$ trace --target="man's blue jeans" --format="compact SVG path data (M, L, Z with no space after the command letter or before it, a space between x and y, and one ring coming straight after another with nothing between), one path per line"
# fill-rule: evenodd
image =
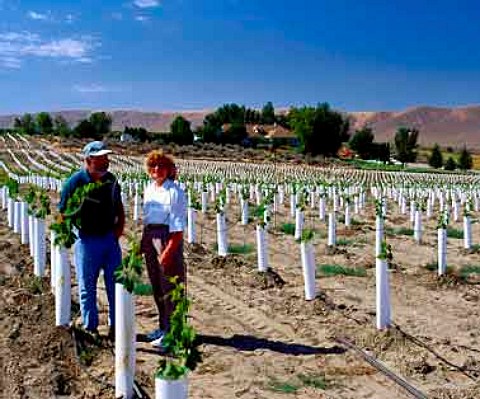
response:
M84 327L88 330L93 331L97 329L99 322L97 303L97 284L101 268L103 269L104 279L109 305L109 326L115 327L115 281L114 272L121 262L121 250L118 240L113 233L101 236L81 236L76 242L74 248L74 259L78 282L81 314Z

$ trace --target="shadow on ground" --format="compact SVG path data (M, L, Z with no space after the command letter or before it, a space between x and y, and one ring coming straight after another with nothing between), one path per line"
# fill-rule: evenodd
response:
M252 351L264 349L279 353L296 356L303 355L321 354L325 355L330 354L342 354L346 352L345 348L336 345L329 347L315 347L306 345L291 343L287 343L260 338L249 335L239 335L237 334L227 338L213 335L207 335L199 334L198 339L200 344L211 345L234 348L241 351ZM153 349L141 348L137 348L139 351L151 353L160 353L160 351ZM146 338L142 333L137 336L137 342L146 342Z

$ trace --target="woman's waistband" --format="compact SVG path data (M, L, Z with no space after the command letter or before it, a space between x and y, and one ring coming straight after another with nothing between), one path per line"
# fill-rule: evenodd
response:
M144 225L144 227L145 230L159 229L163 229L167 228L168 230L169 225L165 224L148 224Z

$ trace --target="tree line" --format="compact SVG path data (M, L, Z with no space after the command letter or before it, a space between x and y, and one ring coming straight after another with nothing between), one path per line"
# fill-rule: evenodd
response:
M41 112L34 116L28 113L14 119L14 129L21 134L30 135L56 135L65 138L71 137L78 138L85 138L102 139L104 135L108 134L111 130L112 122L112 117L108 114L104 112L93 112L88 118L80 120L74 127L71 127L63 116L59 115L52 117L48 112Z
M258 110L233 103L223 105L204 117L202 125L192 129L191 122L179 115L172 121L169 132L161 133L150 132L141 127L125 127L123 133L138 141L143 141L159 139L183 145L192 144L196 138L206 143L252 145L252 140L247 131L247 125L278 125L292 132L298 143L298 150L305 154L335 157L343 144L354 151L359 159L371 159L389 162L391 158L391 144L386 142L375 142L373 128L365 126L350 133L350 120L347 115L333 110L328 103L320 103L315 106L292 107L286 112L277 113L271 101ZM34 116L28 113L14 119L14 129L20 133L31 135L55 135L65 137L101 139L112 132L112 116L104 112L95 112L71 127L62 115L53 116L46 112L40 112ZM399 127L392 142L395 159L404 164L416 161L418 154L418 139L420 132L416 128ZM451 156L444 163L442 154L437 143L428 159L430 165L436 168L443 167L448 170L458 168L466 170L472 167L472 158L465 146L456 162ZM254 139L263 141L261 136Z

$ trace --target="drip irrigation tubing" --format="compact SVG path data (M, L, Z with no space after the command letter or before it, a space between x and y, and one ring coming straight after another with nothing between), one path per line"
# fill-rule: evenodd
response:
M358 354L368 363L402 388L406 391L413 397L417 399L429 399L426 395L412 385L403 378L393 372L377 359L370 355L365 351L355 345L347 339L343 337L335 337L334 340L338 343L343 345L352 350Z
M401 329L399 325L392 323L392 327L396 329L401 335L409 340L415 344L423 348L450 367L455 368L459 372L463 374L467 377L473 381L477 381L477 379L465 371L462 367L455 364L451 362L443 356L439 354L425 343L416 337L412 335Z

